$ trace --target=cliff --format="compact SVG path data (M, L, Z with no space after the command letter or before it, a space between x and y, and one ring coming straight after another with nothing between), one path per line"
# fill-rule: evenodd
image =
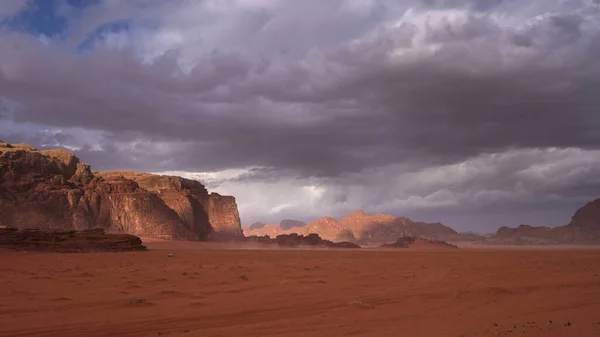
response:
M99 173L92 173L89 165L81 163L72 152L65 150L38 150L26 144L10 144L0 141L0 224L26 229L84 230L98 228L105 229L109 232L130 234L168 239L213 240L243 236L236 203L234 197L210 194L200 182L179 177L119 171Z
M568 225L566 226L568 234L570 240L594 243L600 243L600 198L587 203L576 211Z

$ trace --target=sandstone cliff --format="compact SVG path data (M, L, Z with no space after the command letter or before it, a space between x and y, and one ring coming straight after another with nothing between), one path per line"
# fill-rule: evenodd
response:
M118 171L93 174L88 165L82 163L68 150L38 150L26 144L11 144L0 142L0 224L21 228L36 228L70 230L82 230L101 228L114 232L171 239L209 240L243 236L237 207L234 197L209 194L201 183L179 177Z

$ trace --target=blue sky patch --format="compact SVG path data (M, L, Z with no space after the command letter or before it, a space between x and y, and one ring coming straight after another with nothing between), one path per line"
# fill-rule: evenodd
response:
M19 13L9 18L2 23L0 25L15 31L23 31L36 36L43 35L56 38L63 34L68 27L70 17L65 16L67 12L70 15L76 15L89 6L100 3L100 0L68 0L64 1L58 0L29 0L26 8ZM69 10L64 12L64 6L69 6Z
M59 35L67 28L67 19L59 15L57 9L58 0L37 0L29 2L27 8L15 16L12 17L7 20L6 24L10 29L20 31L25 31L33 35L45 35L50 37Z

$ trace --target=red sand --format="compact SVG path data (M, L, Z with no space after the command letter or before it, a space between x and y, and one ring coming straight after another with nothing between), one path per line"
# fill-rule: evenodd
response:
M428 336L436 337L471 336L600 336L600 249L561 249L513 250L492 248L448 250L434 252L405 250L233 250L211 243L145 241L151 252L73 254L0 252L0 336L64 337L125 336Z

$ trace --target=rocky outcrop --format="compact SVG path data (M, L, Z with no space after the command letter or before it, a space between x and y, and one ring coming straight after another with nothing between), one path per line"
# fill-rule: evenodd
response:
M0 228L0 248L12 249L22 251L41 251L64 252L99 252L104 251L115 252L138 251L145 251L146 247L142 245L141 238L127 234L107 234L101 229L81 231L30 230L26 229L6 228Z
M269 236L250 236L246 238L245 242L248 242L264 244L275 244L281 247L311 247L334 248L360 248L360 246L349 242L337 242L335 243L331 241L322 239L318 234L310 234L306 236L293 233L294 234L287 234L279 235L274 238L270 238Z
M576 244L600 244L600 198L588 203L576 211L568 225L556 227L552 227L521 225L515 228L505 227L499 228L495 235L483 241L484 244L505 244L528 245Z
M353 235L357 240L362 240L364 235L369 235L369 230L375 226L384 226L393 223L396 219L394 216L386 214L369 214L362 210L358 210L347 215L340 220L343 228L351 231ZM405 218L397 218L401 220Z
M218 240L227 239L235 237L242 237L244 236L238 211L234 196L223 196L216 193L211 193L208 199L207 206L207 211L210 224L214 230L209 236L212 240Z
M389 244L383 244L380 248L429 248L436 249L434 248L453 249L457 249L458 246L450 244L444 241L430 240L414 237L400 237L396 242Z
M324 239L334 241L339 241L340 233L346 229L341 222L331 217L323 217L316 220L310 222L304 227L299 229L297 228L290 229L293 233L295 230L306 235L313 233L316 233Z
M287 228L288 229L283 228L279 225L269 224L264 225L261 227L245 228L244 233L247 236L267 236L273 238L279 235L297 234L302 235L317 234L324 239L334 241L346 241L344 240L338 240L338 234L344 229L336 219L329 217L324 217L308 223L304 226Z
M556 244L567 238L561 238L566 232L566 227L560 228L545 227L541 226L537 227L522 224L515 228L506 227L504 226L499 228L494 236L487 240L487 244L495 241L513 244Z
M587 242L594 243L600 243L600 198L587 203L576 211L567 227L568 236L571 241Z
M471 241L477 239L470 235L463 235L440 223L433 223L415 222L408 218L402 217L395 218L391 215L383 214L369 214L364 211L360 210L351 213L339 220L331 217L325 217L309 222L306 226L284 229L275 225L266 225L261 228L246 229L246 235L266 235L274 238L278 235L295 233L305 235L314 233L327 240L352 242L367 246L378 245L396 240L398 237L411 236L435 240L456 241Z
M200 182L179 177L119 171L92 174L89 165L81 163L69 150L47 150L39 151L29 145L17 145L0 142L0 223L14 227L69 230L105 229L109 232L126 233L142 236L170 239L209 240L224 237L243 237L237 206L233 197L210 194Z

